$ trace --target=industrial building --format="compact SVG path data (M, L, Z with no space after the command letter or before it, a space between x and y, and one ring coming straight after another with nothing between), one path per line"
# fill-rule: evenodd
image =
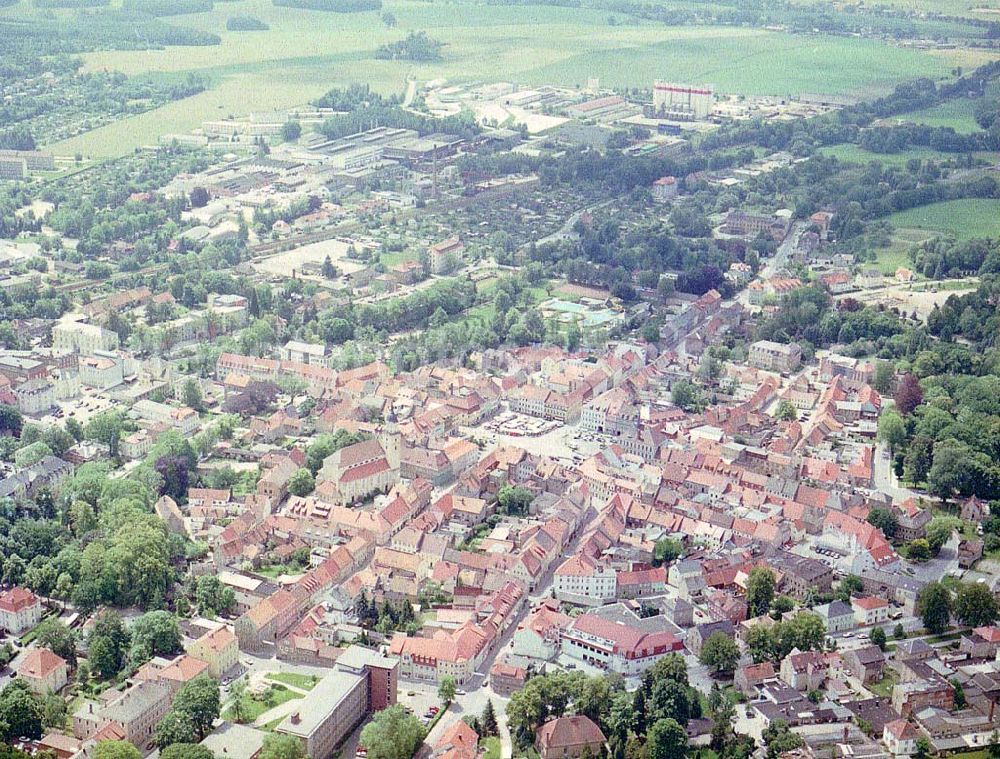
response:
M714 91L710 85L694 86L670 83L657 80L654 84L653 93L653 107L656 114L669 118L679 120L704 119L710 116L714 107Z

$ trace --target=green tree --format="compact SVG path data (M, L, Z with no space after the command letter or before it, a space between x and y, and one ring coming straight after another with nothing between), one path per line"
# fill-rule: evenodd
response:
M658 720L650 729L647 736L649 759L684 759L688 743L686 731L676 720L667 718Z
M80 421L73 417L69 417L65 423L65 430L73 437L75 441L81 441L84 437L84 428Z
M954 610L956 618L963 624L970 627L977 627L991 625L997 620L1000 610L993 594L985 584L979 583L963 583L959 588L954 601Z
M215 754L210 750L204 746L192 743L176 743L162 750L159 755L161 759L215 759Z
M792 732L783 720L775 720L763 730L762 737L766 747L766 753L767 759L773 759L786 752L803 746L804 742L801 736Z
M789 422L798 420L798 411L792 403L786 399L782 399L779 404L774 417L779 421L785 421Z
M723 672L730 673L734 671L739 660L740 654L738 646L733 638L720 631L716 631L704 642L699 658L701 662L716 672Z
M0 738L9 742L21 736L36 739L41 738L43 731L43 712L41 704L23 680L17 679L6 685L0 693L0 728L3 732Z
M867 520L870 524L879 529L886 537L890 539L894 537L898 529L898 520L894 513L888 508L876 506L870 510Z
M875 626L871 631L869 636L872 643L877 646L882 650L885 651L887 642L887 637L883 628L879 626Z
M157 746L162 749L175 744L188 744L197 742L196 732L190 717L185 713L172 708L160 721L155 727L154 740Z
M749 615L753 617L765 614L769 610L774 597L775 587L775 575L773 571L765 567L755 567L751 571L747 580L746 597Z
M97 414L90 418L85 427L85 438L100 442L108 446L113 457L117 457L119 444L122 434L124 423L124 418L121 412L116 410L108 410Z
M141 646L148 649L150 656L159 655L170 655L180 652L182 648L182 639L178 619L168 611L150 611L138 618L131 626L132 647Z
M306 496L314 490L315 486L315 479L309 469L305 468L300 468L292 474L288 482L288 489L291 494L297 496Z
M531 503L534 498L534 493L526 488L503 485L498 492L498 502L503 513L510 515L526 515Z
M263 745L259 759L307 759L306 751L301 741L293 736L276 734L272 733L265 737Z
M989 460L966 443L952 438L934 442L932 456L932 463L927 476L928 487L931 493L945 500L949 500L957 496L968 496L974 492L980 470L990 466Z
M838 597L843 601L848 602L852 596L860 594L864 588L861 579L855 575L846 575L840 582L838 589Z
M967 704L967 702L963 686L956 680L952 680L954 703L955 709L963 709Z
M925 586L920 592L917 599L916 609L928 631L934 634L939 634L946 630L949 624L952 611L952 597L950 591L939 582L932 582Z
M895 370L893 364L888 361L876 361L873 383L873 387L879 394L884 396L891 394Z
M59 619L50 617L36 627L36 641L39 646L46 648L72 664L76 662L76 641L74 633L63 623Z
M498 723L492 700L488 699L485 707L479 721L483 736L486 737L496 736L498 733Z
M42 442L47 445L54 455L61 456L76 442L72 435L61 427L53 425L45 429L42 435Z
M186 715L190 720L199 742L211 731L214 720L218 718L220 713L220 697L218 681L207 675L201 675L182 685L174 699L172 707L173 711Z
M686 411L695 411L701 404L701 394L697 387L691 382L687 380L679 380L674 383L671 390L671 397L673 404Z
M367 748L369 759L410 759L422 742L426 734L425 728L414 715L407 712L402 705L397 704L377 713L361 732L360 743Z
M932 553L927 540L922 538L918 538L910 542L907 547L907 556L911 561L920 562L925 562L932 558Z
M574 704L576 713L587 717L599 725L604 724L607 718L611 704L611 683L607 677L596 676L583 679L575 689Z
M913 755L919 759L927 759L931 754L933 750L929 740L924 736L920 736L916 742L916 753Z
M142 755L135 746L126 741L101 741L95 746L93 754L94 759L142 759Z
M192 378L188 378L184 383L182 389L182 404L200 412L204 410L202 392L198 382Z
M936 517L927 525L926 532L926 538L929 547L933 555L937 555L953 534L956 529L960 528L960 523L955 517Z
M195 599L202 614L212 615L229 611L237 604L234 591L221 583L216 575L204 575L198 578L195 588Z
M933 439L925 435L918 434L909 442L903 460L905 479L916 484L927 481L932 463Z
M93 671L103 679L111 679L123 668L125 656L130 644L130 636L120 616L115 611L105 610L97 615L88 640L88 661Z
M23 417L16 407L6 404L0 404L0 434L8 434L16 437L20 436L23 423Z
M884 412L880 417L878 423L878 439L887 444L891 452L899 450L905 443L907 438L905 422L900 414L891 409Z
M301 125L298 121L290 120L283 125L282 130L282 138L284 142L293 142L298 140L302 133L302 129Z
M67 712L67 704L64 698L50 691L42 698L42 717L44 725L49 728L56 728L61 729L65 727Z
M449 704L454 700L457 689L457 685L453 676L446 676L441 679L438 690L438 696L445 704Z
M660 566L666 563L671 563L679 558L683 555L683 544L678 540L669 538L665 538L656 542L654 549L653 562L654 566Z

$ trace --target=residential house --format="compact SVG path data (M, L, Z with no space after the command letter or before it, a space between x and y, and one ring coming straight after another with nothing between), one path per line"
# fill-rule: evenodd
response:
M581 714L553 719L536 730L535 746L542 759L574 759L585 754L589 756L599 756L603 754L606 738L596 723Z
M34 595L31 591L18 585L0 594L0 628L12 635L18 635L40 623L42 616L42 605L40 599Z
M27 684L31 691L39 696L44 696L51 692L57 694L68 682L68 666L66 661L48 649L38 647L27 650L17 663L16 670L18 678Z
M859 648L845 650L841 655L844 662L850 670L865 685L882 679L886 664L885 655L879 647L874 645L870 645Z

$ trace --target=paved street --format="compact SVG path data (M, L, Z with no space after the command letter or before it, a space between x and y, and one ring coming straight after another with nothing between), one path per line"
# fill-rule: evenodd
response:
M910 497L918 496L918 492L900 486L892 467L892 458L888 454L888 447L882 442L878 442L876 450L874 468L874 480L876 489L892 497L894 501L903 501Z

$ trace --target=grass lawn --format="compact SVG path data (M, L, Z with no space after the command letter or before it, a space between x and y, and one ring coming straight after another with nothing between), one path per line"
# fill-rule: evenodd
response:
M258 697L248 693L243 697L241 713L242 723L246 724L251 723L268 710L292 700L302 698L301 694L291 691L280 683L271 686L266 693ZM224 711L222 716L226 719L236 721L232 702Z
M880 248L876 250L877 255L876 264L882 272L888 276L893 276L899 267L912 268L913 264L909 257L908 250L913 243L906 241L894 239L891 245L886 248Z
M887 220L896 228L910 228L924 230L940 234L950 234L959 239L1000 236L1000 199L962 199L926 205L890 215Z
M396 29L386 28L377 13L328 13L274 6L269 0L241 0L238 7L221 2L211 11L170 18L170 22L220 35L221 45L142 51L102 51L83 55L86 70L118 70L127 74L177 78L193 71L209 78L208 91L49 146L59 155L116 156L155 142L162 133L187 132L207 120L304 104L333 87L363 81L382 93L401 93L409 76L421 82L442 78L452 82L510 81L522 84L585 85L587 77L599 77L603 86L649 87L655 78L713 83L719 92L784 96L809 92L870 96L888 92L897 83L919 76L935 78L948 75L959 51L938 54L893 46L878 41L821 35L806 36L736 27L667 26L615 14L619 24L610 27L606 10L551 6L474 4L468 0L439 4L410 0L393 0L385 7L399 20ZM440 62L383 61L372 58L376 48L419 28L445 44ZM264 32L229 32L225 21L236 14L258 17L271 27ZM0 15L31 18L35 11L27 2L0 11Z
M267 680L285 684L304 690L311 690L315 686L319 679L317 676L287 672L272 672L265 676Z
M261 575L271 579L275 579L283 575L294 575L301 574L304 570L295 566L291 566L282 564L274 564L260 567L255 571Z
M408 261L416 261L419 257L417 251L399 251L397 252L390 252L382 253L380 257L382 263L387 267L392 267Z
M898 676L896 672L890 668L885 669L885 676L880 680L866 686L871 692L879 696L889 698L891 694L893 686L898 680Z
M481 740L479 746L485 751L483 759L500 759L501 755L501 744L499 738L495 737L489 737Z
M960 133L970 133L978 131L980 128L973 117L973 101L964 98L947 101L929 108L902 114L888 121L903 121L935 127L951 127Z

